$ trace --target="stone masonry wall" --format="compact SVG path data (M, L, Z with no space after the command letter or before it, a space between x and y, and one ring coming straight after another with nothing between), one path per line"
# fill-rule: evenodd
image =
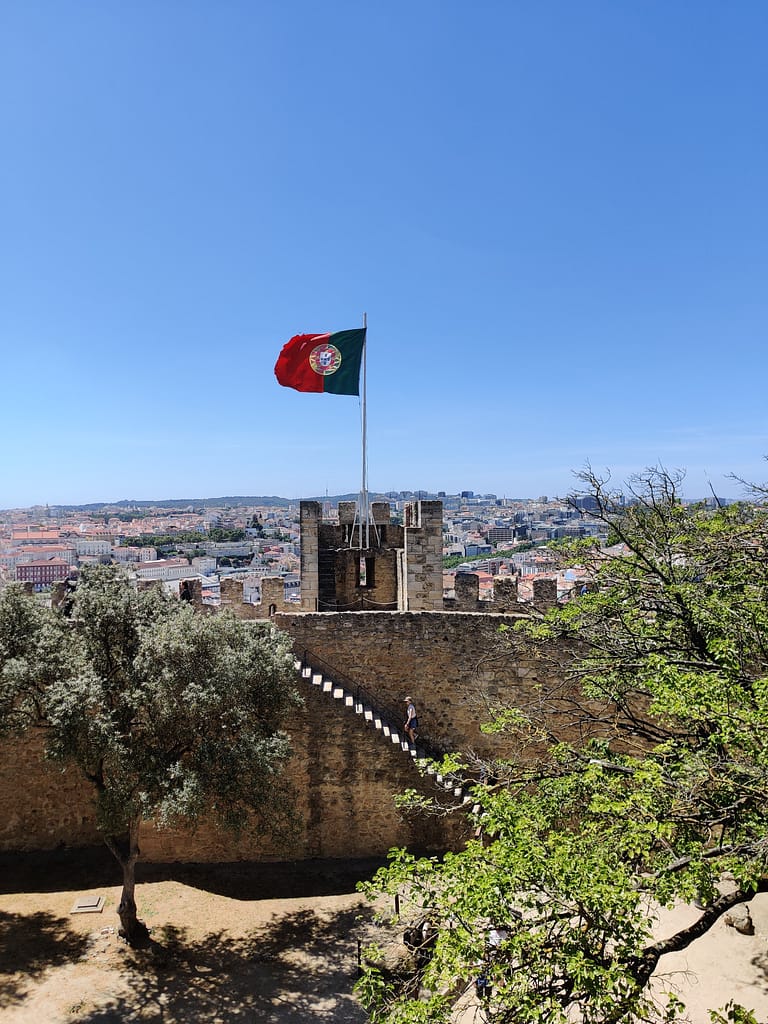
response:
M431 782L423 781L413 767L411 758L311 684L297 679L297 685L306 703L285 726L292 738L293 754L282 783L294 790L300 823L297 835L284 847L266 837L236 840L212 823L205 823L193 834L144 826L141 839L142 857L152 861L206 861L296 859L382 855L394 844L436 851L451 845L461 822L412 820L401 815L394 806L394 796L411 786L428 795L436 794ZM83 846L101 842L94 820L89 787L76 771L52 766L42 758L42 736L36 732L25 737L0 742L0 850L42 850L65 846Z
M479 577L473 572L456 572L454 586L454 598L444 598L443 605L445 611L506 612L516 612L525 613L531 608L518 600L518 578L514 576L494 580L493 600L481 600L479 594Z
M0 850L50 849L60 845L83 846L94 842L96 834L88 784L75 771L50 764L43 759L43 730L33 730L21 739L4 737L0 743Z
M442 554L442 501L419 501L406 508L405 527L405 552L407 608L412 611L421 610L441 610L443 605Z
M471 749L484 754L503 753L502 740L484 735L480 730L482 712L479 707L487 700L501 699L519 706L536 699L538 684L543 681L541 665L533 657L513 659L504 655L503 640L498 627L515 623L521 615L426 612L403 612L276 615L274 622L293 636L296 652L312 663L314 656L377 695L380 704L403 712L405 695L415 698L421 729L428 738L453 749Z
M373 525L364 538L356 503L352 501L339 502L337 523L323 521L320 502L302 501L300 506L302 611L343 611L355 609L442 610L442 501L418 501L405 506L403 527L391 523L388 502L373 502ZM357 560L364 557L369 566L374 566L375 585L361 586Z
M550 608L557 606L557 581L547 578L533 580L533 602L520 601L518 597L518 576L494 578L493 597L480 599L479 590L479 578L475 572L457 572L455 576L454 589L454 598L443 598L443 611L470 611L487 613L519 613L529 616L536 613L544 613Z
M409 821L397 812L392 797L410 787L435 796L432 780L422 780L408 756L352 713L297 676L297 684L306 704L287 725L295 751L285 777L296 793L301 826L295 839L286 850L267 840L235 842L212 824L205 824L192 836L145 827L142 844L144 858L160 861L185 860L210 861L372 856L399 844L438 851L459 842L464 823L455 817ZM453 748L500 754L499 740L481 734L478 699L500 697L517 704L533 698L541 670L534 660L504 657L497 627L514 622L515 616L428 612L277 613L272 620L292 636L297 652L308 651L373 692L381 703L404 713L403 696L413 695L425 736ZM50 849L59 845L76 846L97 842L88 788L74 771L48 767L41 759L41 737L36 733L24 739L0 742L0 850Z
M229 610L239 619L262 619L269 618L277 612L296 611L297 603L286 601L284 590L284 581L282 577L262 577L261 582L261 599L258 605L243 601L243 581L236 578L222 578L220 585L221 607ZM193 603L198 611L204 611L208 608L202 602L202 589L200 580L193 580L190 585Z
M320 505L315 502L302 502L300 506L300 523L301 541L300 562L301 584L301 608L308 611L314 610L318 607L319 597L319 580L318 567L319 545L319 533L321 513Z

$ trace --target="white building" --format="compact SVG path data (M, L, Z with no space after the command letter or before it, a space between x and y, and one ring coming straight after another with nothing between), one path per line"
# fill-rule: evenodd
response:
M112 556L112 545L110 540L106 539L99 539L79 538L75 540L75 548L78 558L83 556L90 557Z
M191 564L195 569L198 574L205 576L212 574L216 571L217 558L208 556L198 556L192 558Z
M136 578L141 581L154 580L168 581L193 578L199 575L198 569L193 568L185 558L173 558L146 562L138 564L135 569Z

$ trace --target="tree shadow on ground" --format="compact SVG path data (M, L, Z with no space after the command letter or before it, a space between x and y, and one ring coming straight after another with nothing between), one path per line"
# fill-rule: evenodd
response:
M30 914L15 914L0 911L0 1009L23 1000L28 990L29 983L49 968L68 963L81 958L87 951L89 944L88 936L71 931L68 920L45 912L37 912Z
M319 859L312 860L271 862L186 863L180 862L156 864L138 862L136 871L137 883L172 880L225 897L245 900L316 897L354 892L357 880L368 878L385 862L385 858ZM115 886L122 882L119 867L105 846L26 853L0 853L0 893L73 891Z
M768 993L768 952L763 951L752 958L751 963L755 970L760 973L760 987L763 993Z
M74 1019L80 1024L122 1024L126 1022L155 1022L165 1024L183 1024L195 1020L214 1020L223 1024L304 1024L308 1020L338 1024L361 1024L367 1017L351 993L357 974L357 936L371 919L372 911L366 907L316 914L307 909L280 916L243 937L232 937L223 932L213 933L198 941L190 941L185 929L168 926L155 932L153 946L145 952L127 950L123 978L131 992Z

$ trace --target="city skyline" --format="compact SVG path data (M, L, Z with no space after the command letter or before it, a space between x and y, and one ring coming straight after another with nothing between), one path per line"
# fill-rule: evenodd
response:
M426 0L421 4L270 3L68 6L37 0L2 11L0 125L6 145L1 171L0 309L0 508L197 495L354 493L360 485L360 407L354 397L297 393L277 385L272 368L292 334L356 329L368 315L368 479L386 491L413 484L454 493L478 484L497 495L566 495L587 462L619 483L650 465L686 470L685 496L741 495L729 474L757 483L767 480L768 426L765 415L768 137L762 129L768 74L763 54L768 8L758 0L732 5L651 1L639 6L591 0L534 5Z
M293 496L272 494L252 495L194 495L173 497L123 498L105 502L97 500L78 503L63 503L43 502L25 506L0 507L0 514L11 512L30 512L40 510L80 511L101 515L103 510L112 508L125 511L136 509L156 509L159 514L182 511L192 508L273 508L277 510L292 507L297 511L301 501L337 502L359 499L359 492L341 492L337 494L314 495L310 494ZM493 504L498 502L563 504L591 493L586 488L575 488L560 494L553 492L538 494L499 494L485 490L450 492L443 489L433 491L420 488L409 489L371 490L368 497L372 500L388 500L395 502L436 499L446 502L466 502L481 505L483 501ZM741 499L750 500L751 492L742 488L740 482L734 482L734 488L741 488L742 494L710 491L695 495L680 495L686 501L732 501ZM623 500L632 501L631 495L626 488L616 487L616 493L623 495Z

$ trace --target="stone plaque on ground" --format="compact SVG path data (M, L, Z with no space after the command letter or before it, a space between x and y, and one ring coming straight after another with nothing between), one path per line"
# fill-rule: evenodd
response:
M100 913L103 909L105 901L105 896L92 896L80 897L75 903L71 911L72 914L83 913Z

